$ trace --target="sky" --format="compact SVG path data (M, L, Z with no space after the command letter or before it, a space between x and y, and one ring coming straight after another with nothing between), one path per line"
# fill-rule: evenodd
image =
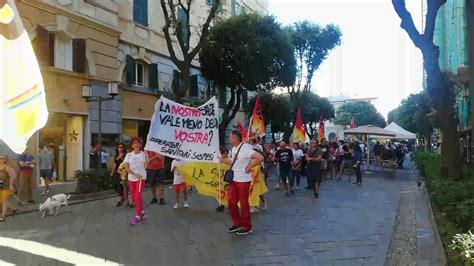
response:
M354 98L365 97L378 97L374 104L379 112L386 117L389 111L397 107L402 99L413 93L422 90L423 77L422 58L421 53L413 44L406 33L400 27L400 20L394 10L390 0L269 0L270 14L275 16L280 23L286 25L303 20L309 20L322 25L333 23L340 26L342 33L342 45L334 49L316 72L312 82L312 88L315 93L325 97L343 94ZM421 26L421 0L407 0L406 5L419 29Z

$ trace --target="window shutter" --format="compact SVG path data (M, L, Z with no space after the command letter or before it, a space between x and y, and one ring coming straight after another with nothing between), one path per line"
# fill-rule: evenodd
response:
M148 0L134 0L133 11L133 17L134 21L144 26L148 26Z
M86 73L86 40L84 39L73 39L72 46L73 44L73 71L75 72L82 73Z
M135 64L135 60L129 55L127 55L126 58L126 80L127 84L131 85L135 83L136 73Z
M148 82L149 88L154 90L158 90L158 68L156 63L154 64L152 64L148 65L149 80Z
M234 16L236 15L236 0L231 0L231 15Z
M55 66L55 34L51 33L48 34L49 43L48 56L48 60L49 66Z
M192 75L191 78L190 95L192 97L198 97L199 95L198 80L198 76L196 75Z
M51 57L50 53L51 53L50 49L51 47L50 42L51 38L50 37L50 33L43 27L38 25L37 28L37 37L34 39L33 44L35 52L37 59L40 64L49 65L51 65ZM54 66L54 52L53 54L53 59L52 61ZM53 49L54 47L54 41L53 43Z
M178 11L178 19L181 23L181 30L183 34L183 42L187 43L189 37L189 33L186 26L188 22L187 23L187 18L186 14L182 8L179 8Z
M247 91L243 91L242 94L242 100L241 98L242 103L241 105L242 109L246 109L248 104L248 93Z

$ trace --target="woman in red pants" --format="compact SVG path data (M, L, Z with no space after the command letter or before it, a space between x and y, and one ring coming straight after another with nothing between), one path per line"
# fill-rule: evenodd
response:
M140 139L134 138L132 141L132 147L133 151L127 154L124 160L125 166L128 173L128 178L130 190L132 201L135 205L135 216L130 223L133 226L140 224L146 217L143 207L142 197L142 193L144 189L146 180L146 172L148 161L146 157L146 153L142 152L142 143Z

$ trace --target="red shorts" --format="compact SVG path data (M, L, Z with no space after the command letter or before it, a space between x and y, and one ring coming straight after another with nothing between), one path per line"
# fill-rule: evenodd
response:
M179 192L181 187L181 191L186 191L186 184L187 183L183 182L180 184L173 184L173 189L175 192Z

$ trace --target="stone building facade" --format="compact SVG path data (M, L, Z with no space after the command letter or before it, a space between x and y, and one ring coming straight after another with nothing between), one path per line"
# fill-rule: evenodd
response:
M28 152L34 155L38 154L39 148L49 144L54 150L59 181L73 181L74 172L89 169L89 152L91 144L96 142L99 129L98 122L98 104L88 103L81 96L81 85L90 85L94 95L106 95L108 82L119 82L119 95L113 100L104 102L102 106L102 138L103 146L113 153L113 147L119 142L136 136L146 138L155 103L159 95L170 92L170 84L175 68L170 59L162 30L164 20L159 0L23 0L16 3L38 59L44 80L48 108L50 115L46 126L32 137L28 145ZM269 13L267 0L223 0L221 16L227 17L245 12ZM189 98L198 102L204 101L210 96L207 82L200 74L198 61L194 60L192 69L193 81ZM197 24L207 16L212 0L198 0L193 2L191 17L191 24ZM1 153L16 157L4 144L0 143ZM57 185L72 189L74 182L64 182ZM245 120L245 114L241 112L238 119ZM225 92L218 96L225 97Z

